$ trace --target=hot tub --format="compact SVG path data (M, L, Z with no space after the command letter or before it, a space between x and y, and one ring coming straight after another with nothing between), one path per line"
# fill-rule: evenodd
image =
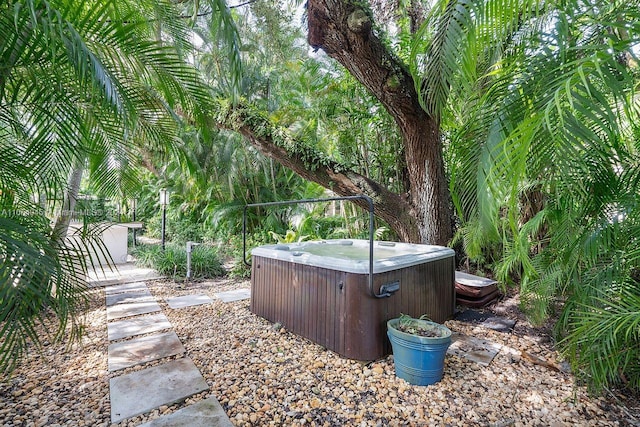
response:
M403 313L416 317L426 314L431 320L441 323L453 315L455 304L454 276L455 272L454 251L446 247L390 242L374 242L373 263L369 264L369 240L328 240L281 245L266 245L252 249L251 311L260 316L348 358L360 360L375 360L392 352L386 334L386 321ZM390 297L378 297L385 289L393 291ZM369 273L372 266L373 280L369 283Z

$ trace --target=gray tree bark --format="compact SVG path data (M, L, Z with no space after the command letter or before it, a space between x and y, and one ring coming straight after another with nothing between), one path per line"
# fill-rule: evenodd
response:
M60 242L66 237L72 216L77 200L84 170L84 162L80 160L77 160L74 167L69 175L67 187L64 195L63 202L60 213L57 217L53 230L53 235L54 239Z

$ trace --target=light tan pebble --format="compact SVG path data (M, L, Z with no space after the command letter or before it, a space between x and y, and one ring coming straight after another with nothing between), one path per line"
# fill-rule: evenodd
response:
M254 413L252 413L251 415L250 413L249 420L253 423L257 422L258 418L258 416Z
M372 370L374 374L380 375L384 373L384 369L381 367L377 366L372 369Z
M325 366L325 364L321 361L317 361L313 364L313 368L317 369L326 367Z

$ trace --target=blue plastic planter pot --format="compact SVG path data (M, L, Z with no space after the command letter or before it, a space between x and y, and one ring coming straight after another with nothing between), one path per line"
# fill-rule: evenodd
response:
M451 342L451 331L446 327L437 323L424 320L414 319L413 321L427 325L434 325L443 331L442 337L424 337L405 333L395 329L400 319L392 319L387 322L387 334L392 346L396 376L405 380L411 384L418 385L431 385L441 380L443 376L445 354Z

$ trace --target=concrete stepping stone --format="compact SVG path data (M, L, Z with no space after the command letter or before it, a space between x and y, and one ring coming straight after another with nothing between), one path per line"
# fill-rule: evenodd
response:
M144 301L140 302L123 304L117 304L113 306L107 307L107 320L112 320L137 315L162 311L160 307L156 301Z
M104 287L106 295L111 295L126 292L131 292L141 290L148 290L146 283L138 281L138 282L129 283L110 286Z
M452 342L447 351L447 354L463 357L484 366L488 366L501 349L503 345L494 342L466 335L456 333L452 335Z
M483 327L501 332L510 332L514 327L516 323L516 320L499 317L490 317L479 325Z
M138 427L232 427L233 425L215 397L211 397L179 410L172 414L164 416L147 423L141 425Z
M212 299L206 295L202 294L200 295L187 295L178 297L168 298L167 297L166 301L170 308L175 309L211 303Z
M147 336L123 342L110 344L108 348L108 371L114 371L170 356L184 353L186 351L179 339L176 333L172 332Z
M225 303L237 301L247 299L249 299L251 295L251 291L248 287L224 292L215 293L214 295Z
M111 422L116 423L131 417L148 412L163 405L168 405L182 401L188 397L208 389L206 382L197 368L189 358L184 358L142 370L112 378L110 385Z
M172 326L165 315L161 313L155 314L112 322L107 324L108 340L111 341L143 334L157 332L164 329L168 329Z
M150 268L139 267L129 262L124 264L118 264L110 268L106 265L104 268L90 269L87 273L87 282L90 287L97 287L136 282L158 279L162 277L158 272Z
M134 291L115 294L106 295L106 306L112 306L118 304L136 302L154 301L155 300L148 289L142 290L136 290Z

